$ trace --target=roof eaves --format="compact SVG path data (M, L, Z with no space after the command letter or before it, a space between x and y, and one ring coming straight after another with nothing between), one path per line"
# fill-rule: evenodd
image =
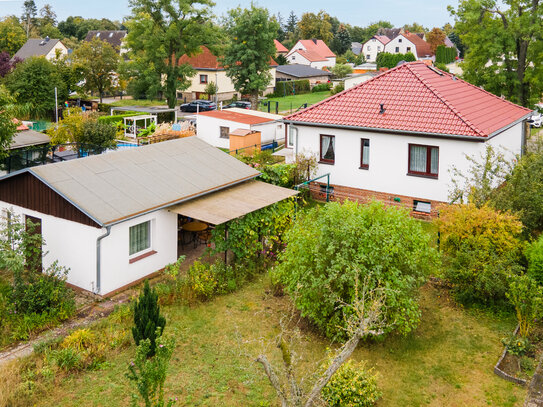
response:
M289 120L286 117L282 122L293 125L308 126L344 129L368 131L387 133L391 133L416 136L448 138L460 140L482 142L488 140L488 137L474 136L440 133L422 132L406 130L380 128L335 124Z
M487 139L490 139L498 135L512 127L525 120L531 117L533 111L531 111L522 117L495 131L488 135Z

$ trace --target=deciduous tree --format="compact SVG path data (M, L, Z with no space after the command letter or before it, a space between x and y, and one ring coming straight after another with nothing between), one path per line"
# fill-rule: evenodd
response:
M9 54L8 52L4 51L0 53L0 78L4 77L5 76L12 71L16 64L22 62L22 60L18 58L16 58L12 59Z
M430 46L433 54L435 54L436 50L439 45L443 45L445 40L446 36L445 32L439 28L436 27L426 34L426 41Z
M28 37L30 33L31 26L36 24L37 8L34 0L25 0L23 4L23 13L21 19L26 26L26 32Z
M319 39L329 44L333 38L331 18L323 9L317 14L309 12L303 14L301 19L298 23L302 39Z
M16 126L13 121L13 117L10 111L10 107L14 102L14 98L10 95L8 90L2 85L0 85L0 158L5 156L10 145L13 137L16 131Z
M467 49L463 66L463 75L466 80L497 95L524 106L530 106L539 101L543 92L543 3L539 0L506 0L499 2L495 0L461 0L457 10L449 8L450 12L456 16L455 30Z
M82 71L85 79L85 89L92 92L95 91L99 94L101 104L105 92L113 90L115 83L115 71L117 70L120 60L119 54L110 44L98 38L94 38L89 42L84 42L74 53L73 57L74 61Z
M210 7L215 4L210 0L131 0L132 16L127 23L129 30L127 41L137 74L137 79L149 82L148 94L154 96L163 91L170 109L176 106L177 100L177 90L185 90L190 84L188 79L194 75L194 70L187 64L179 64L179 58L183 55L192 56L200 52L202 45L213 45L216 41L216 30L210 19Z
M347 51L351 49L351 38L349 33L345 25L341 24L338 29L332 41L331 47L333 52L337 55L343 55Z
M26 40L26 34L24 29L21 25L18 20L15 16L3 18L0 22L0 51L6 51L12 56L25 44Z
M277 22L269 18L269 13L267 9L257 7L252 3L249 9L236 8L229 11L229 15L226 25L226 31L230 40L225 52L222 62L226 69L226 73L231 79L236 90L241 93L250 95L253 110L258 108L258 97L270 84L272 77L270 70L270 65L276 53L274 41L278 26Z

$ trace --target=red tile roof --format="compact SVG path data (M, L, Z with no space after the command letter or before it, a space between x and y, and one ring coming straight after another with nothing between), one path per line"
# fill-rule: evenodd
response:
M413 43L416 47L417 53L417 57L420 58L426 56L431 56L435 54L431 51L431 46L418 35L416 34L407 33L403 36Z
M318 53L313 51L308 51L301 49L295 51L291 54L298 53L306 59L311 62L326 61L328 60L324 57Z
M381 42L384 46L385 45L392 40L388 37L384 35L377 35L373 37Z
M277 53L288 53L288 49L282 44L277 40L275 38L274 42L276 47Z
M218 62L218 57L213 54L205 45L201 47L202 52L194 56L190 57L186 55L181 56L178 63L182 64L186 63L190 65L195 69L205 69L218 70L222 70L225 68ZM278 64L270 57L270 66L278 66Z
M511 103L449 74L418 61L403 64L359 85L331 97L306 109L286 117L286 121L345 126L448 135L487 137L520 119L530 114L531 110ZM380 115L380 104L384 105L385 112Z
M250 125L263 123L275 121L273 119L262 117L257 116L249 114L245 114L237 112L232 112L227 109L225 110L220 110L208 111L199 113L199 115L211 117Z

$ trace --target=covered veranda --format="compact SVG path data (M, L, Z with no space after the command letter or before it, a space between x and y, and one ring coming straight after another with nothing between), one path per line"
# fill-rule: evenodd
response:
M296 195L298 191L293 190L254 180L250 180L212 193L177 205L168 210L178 214L178 256L185 254L201 245L210 245L211 233L215 226L225 224L225 233L228 233L228 222L288 198Z

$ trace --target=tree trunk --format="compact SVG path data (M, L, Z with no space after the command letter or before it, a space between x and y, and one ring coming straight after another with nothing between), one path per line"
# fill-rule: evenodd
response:
M258 97L259 95L258 90L250 95L251 107L251 109L256 110L258 110Z

